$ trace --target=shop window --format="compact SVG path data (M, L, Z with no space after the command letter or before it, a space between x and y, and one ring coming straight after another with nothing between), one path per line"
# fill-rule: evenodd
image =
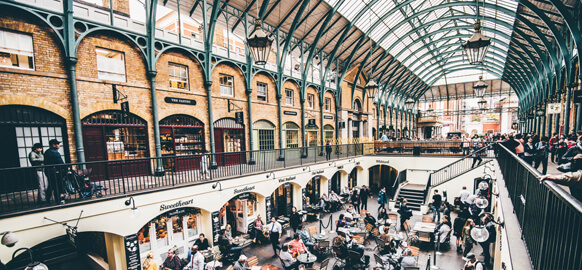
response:
M259 137L259 149L262 150L267 150L274 149L274 130L260 130L258 131Z
M28 152L29 154L34 143L41 143L43 146L43 154L49 147L49 140L56 139L62 142L63 138L62 127L15 127L16 139L18 149L20 165L22 167L27 167L31 165L28 159ZM64 161L65 153L64 148L67 147L63 144L61 144L61 148L58 150Z
M220 89L221 95L226 96L234 96L234 82L233 84L234 79L233 76L226 75L222 74L219 75L220 81Z
M334 130L333 126L332 126L328 124L324 126L324 135L326 143L327 141L328 140L333 141L334 139Z
M316 126L309 126L311 127L306 127L307 143L308 145L306 146L317 146L318 144L318 127Z
M125 77L126 73L125 70L124 53L101 48L96 48L97 58L97 62L98 78L104 80L108 80L125 82Z
M257 82L257 97L258 101L268 102L267 101L267 84L259 82Z
M294 99L293 94L293 90L289 89L285 89L285 104L293 106L293 101Z
M324 106L325 111L331 111L331 99L329 98L325 98L325 108Z
M181 65L173 63L169 63L168 68L169 66L169 78L170 88L186 90L188 90L188 67L184 65Z
M313 109L314 107L314 95L312 94L307 94L307 96L308 108L309 108Z
M25 69L34 69L34 63L33 40L31 35L2 30L0 30L0 66Z
M289 148L295 148L299 147L299 126L294 123L285 123L284 125L285 133L285 137L286 147Z

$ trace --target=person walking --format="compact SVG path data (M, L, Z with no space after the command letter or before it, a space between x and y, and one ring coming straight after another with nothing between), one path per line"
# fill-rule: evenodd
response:
M39 186L38 192L38 196L37 203L46 203L46 191L48 187L48 182L43 172L43 168L40 167L35 169L35 173L34 175ZM31 166L42 166L44 162L44 156L42 152L42 145L39 143L35 143L32 148L32 151L29 153L28 158Z
M381 208L382 209L386 210L385 205L385 204L387 201L387 197L385 189L385 187L382 187L379 192L377 202L378 200L379 208L378 206L378 211L379 213Z
M44 161L45 165L53 165L55 166L46 167L45 173L48 179L48 187L46 191L47 197L47 201L50 200L51 192L54 197L55 202L59 202L64 203L64 197L61 199L62 185L63 178L65 174L64 167L57 165L65 164L59 152L60 144L61 142L56 139L51 139L49 142L50 148L44 152Z
M298 212L296 207L292 207L292 212L290 216L290 224L293 232L296 232L301 222L301 218Z
M282 233L282 227L280 223L278 223L274 216L271 219L271 223L268 225L269 237L272 247L273 247L274 255L275 257L277 254L277 250L280 250L279 243Z
M473 147L473 151L472 155L473 161L471 168L474 168L475 164L478 160L479 162L477 166L481 165L482 159L480 156L480 152L478 152L479 149L481 145L480 144L476 144L478 145Z
M532 165L533 164L534 156L536 152L536 150L535 146L533 142L533 138L531 137L527 139L527 142L524 146L523 160L530 165Z
M441 215L440 214L440 207L442 203L442 196L437 192L439 191L435 189L434 191L434 195L432 197L432 201L431 208L433 212L433 221L437 224L440 219ZM437 216L438 214L438 218L437 220Z
M554 163L556 162L556 153L558 141L558 133L553 133L553 135L550 139L548 143L549 143L551 156L551 162Z
M473 247L475 241L472 238L470 233L471 229L475 226L475 224L472 219L467 219L464 226L463 225L462 235L463 247L464 249L463 254L463 258L466 259L467 255L471 250Z
M332 148L331 141L328 139L325 146L326 156L326 160L329 161L331 156L332 150Z
M539 165L542 164L542 174L546 174L547 172L548 160L548 152L549 144L547 143L548 139L546 136L542 137L542 138L540 142L536 143L535 147L536 149L535 159L534 166L535 169L538 169Z
M359 213L360 211L360 193L358 188L356 187L355 186L352 192L351 199L352 205L353 205L356 212Z
M200 162L200 170L201 180L204 180L209 179L208 172L208 166L209 168L208 161L208 151L205 151L201 153Z
M412 210L408 208L407 203L408 202L407 199L403 199L403 200L398 211L398 212L400 215L400 220L401 226L400 224L401 231L404 231L405 229L404 225L407 220L412 216Z
M367 210L367 208L368 198L370 193L367 187L367 186L364 185L360 191L360 195L361 207L362 210Z

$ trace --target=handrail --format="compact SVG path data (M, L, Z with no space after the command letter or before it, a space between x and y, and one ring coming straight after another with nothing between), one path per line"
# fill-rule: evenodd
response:
M511 201L521 230L521 238L525 243L533 268L541 270L550 269L574 269L573 262L582 261L582 255L579 251L581 246L579 231L582 226L582 203L552 181L545 181L541 185L539 181L540 173L516 155L499 143L497 160Z
M426 185L437 186L457 177L471 170L470 166L473 164L472 161L468 161L475 153L470 154L431 173L430 184ZM479 156L483 156L486 158L491 157L489 152L491 149L491 145L487 145L477 150L476 152ZM484 162L479 162L485 164L491 160L488 160Z

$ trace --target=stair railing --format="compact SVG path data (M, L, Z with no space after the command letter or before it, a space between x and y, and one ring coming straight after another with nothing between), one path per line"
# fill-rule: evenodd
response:
M477 151L466 156L431 173L429 179L431 187L437 186L446 182L471 170L474 163L473 156L474 154L478 154L481 158L485 158L487 159L495 157L491 145L489 145L477 150ZM485 160L480 162L477 166L484 164L492 160ZM427 188L429 185L427 183Z

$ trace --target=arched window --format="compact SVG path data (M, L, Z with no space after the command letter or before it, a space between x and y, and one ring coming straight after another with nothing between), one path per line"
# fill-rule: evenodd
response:
M283 148L295 148L299 147L299 126L296 124L292 122L287 122L283 125L283 129L285 136L284 144Z
M258 142L255 146L255 150L267 150L275 148L275 125L269 121L265 120L260 120L253 123L253 131Z

